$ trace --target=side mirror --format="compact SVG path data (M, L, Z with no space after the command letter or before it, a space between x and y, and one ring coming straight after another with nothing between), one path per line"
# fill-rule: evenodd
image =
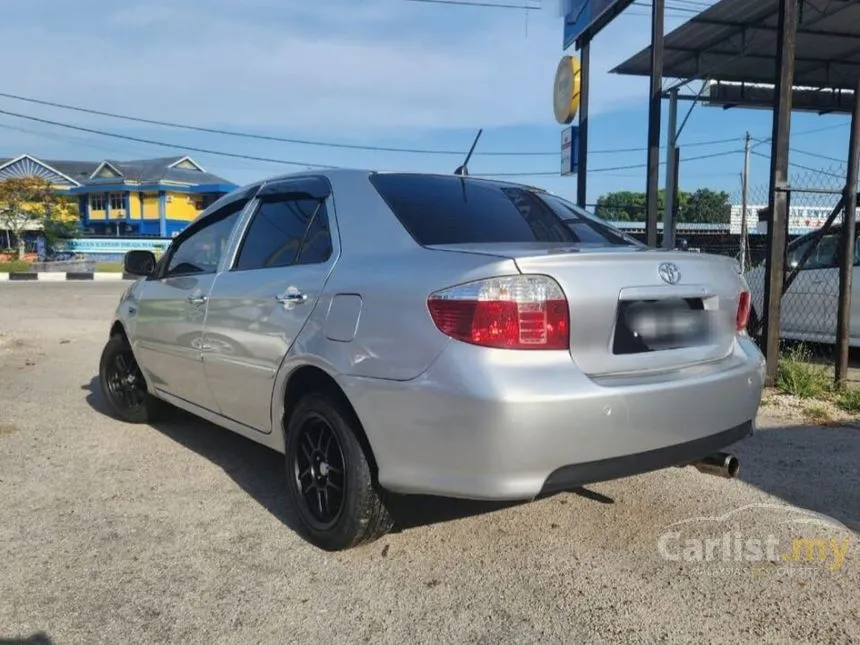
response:
M133 250L126 253L124 257L124 264L123 269L125 273L137 276L147 277L153 274L156 266L156 260L155 256L151 251L139 250Z

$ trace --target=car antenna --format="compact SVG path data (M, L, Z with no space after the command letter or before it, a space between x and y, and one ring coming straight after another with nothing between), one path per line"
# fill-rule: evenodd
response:
M455 175L464 176L468 176L468 163L480 138L483 129L479 129L470 149L463 164L457 168L454 172Z

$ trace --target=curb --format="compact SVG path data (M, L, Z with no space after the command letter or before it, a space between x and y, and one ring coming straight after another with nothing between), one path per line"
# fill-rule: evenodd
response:
M123 273L103 272L14 272L6 273L0 272L0 282L13 281L26 281L30 282L35 281L55 282L72 281L112 281L135 280L135 276Z

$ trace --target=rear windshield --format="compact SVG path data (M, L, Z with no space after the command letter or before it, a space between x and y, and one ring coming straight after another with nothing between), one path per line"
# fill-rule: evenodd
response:
M385 173L371 175L372 183L407 231L422 245L490 243L551 242L574 244L631 244L624 236L595 220L592 224L575 211L565 208L563 200L555 203L527 188L455 176Z
M641 242L606 223L588 212L554 195L544 193L539 196L547 204L572 228L583 244L635 246L644 246Z

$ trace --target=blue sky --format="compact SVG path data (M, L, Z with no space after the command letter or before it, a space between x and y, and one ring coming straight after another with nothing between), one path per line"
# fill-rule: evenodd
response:
M116 3L105 0L29 0L25 3L1 0L0 53L7 62L0 91L140 117L300 139L465 152L478 128L485 128L478 151L540 152L544 155L495 157L476 155L470 165L472 174L558 172L561 127L552 119L552 80L562 49L562 21L557 0L531 0L537 11L437 5L401 0L145 0ZM635 5L598 36L592 47L589 201L610 190L645 190L645 169L604 170L646 163L648 80L610 75L608 70L649 44L650 10ZM292 161L348 166L451 172L461 161L461 156L360 151L244 139L135 124L0 98L0 110L175 144ZM761 139L771 136L770 112L696 107L681 137L682 158L713 154L718 156L681 163L681 187L689 191L702 186L739 192L744 132ZM0 157L28 153L42 158L121 159L166 156L172 149L92 135L0 114ZM793 161L813 167L838 168L835 164L806 153L845 158L848 141L848 117L795 114L793 121ZM234 159L199 153L188 153L208 170L240 183L302 167ZM524 176L520 179L574 198L576 179L556 176ZM752 165L752 186L767 185L768 159L755 156ZM669 10L667 32L692 15ZM712 145L698 144L731 137L736 141ZM762 144L757 151L767 155L770 146ZM497 0L519 5L522 0Z

